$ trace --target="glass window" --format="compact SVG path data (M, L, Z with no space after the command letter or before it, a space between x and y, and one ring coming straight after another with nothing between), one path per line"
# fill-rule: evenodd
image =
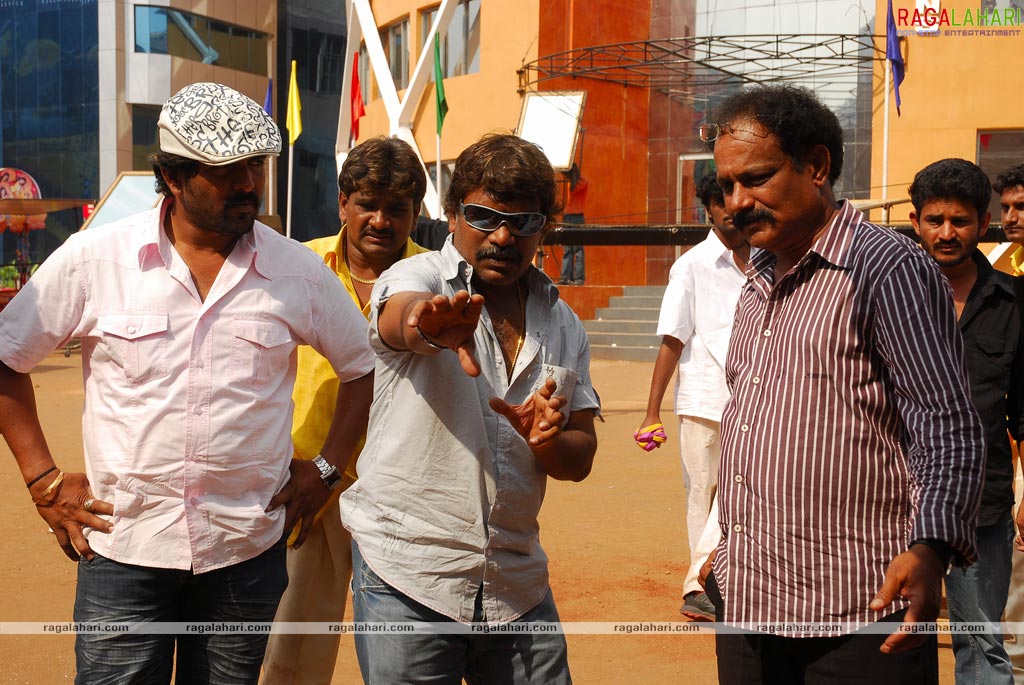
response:
M364 103L369 103L373 97L373 90L371 86L372 72L365 43L360 45L358 64L358 71L360 83L360 89L362 93Z
M135 51L140 52L170 55L206 63L216 64L237 70L265 75L267 67L266 51L268 38L265 34L179 10L137 5L135 9Z
M462 0L456 8L447 32L442 37L440 46L445 78L480 72L480 16L481 0ZM426 40L438 11L438 7L421 12L421 35L423 42L422 49L433 50L432 45L427 45Z
M152 166L148 159L148 154L159 152L158 123L161 107L146 105L132 105L132 138L133 170L140 171L151 170Z
M993 182L999 174L1016 165L1021 163L1021 151L1024 147L1024 130L978 131L977 152L977 163ZM992 212L992 221L996 222L1000 220L1000 196L994 192L988 210Z
M401 90L408 86L409 66L409 48L408 43L409 25L408 18L385 29L381 34L383 50L387 58L390 70L396 89Z

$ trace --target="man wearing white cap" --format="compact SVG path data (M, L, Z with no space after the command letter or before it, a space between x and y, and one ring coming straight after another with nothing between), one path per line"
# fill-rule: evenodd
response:
M158 189L165 196L157 208L72 237L45 262L0 317L0 430L14 454L37 509L68 557L79 562L74 621L100 624L144 622L233 624L271 621L286 583L284 534L301 520L297 545L303 542L314 515L337 485L366 422L372 386L373 355L367 343L367 324L335 275L312 252L256 221L264 187L264 159L281 151L280 135L274 122L249 98L220 84L198 83L183 89L164 105L159 121L161 152L152 157ZM180 683L256 683L267 636L242 632L166 634L102 633L79 630L76 640L77 683L169 683L174 666ZM40 429L29 371L51 351L73 337L81 338L85 389L83 428L86 474L59 470ZM329 360L341 379L338 410L319 459L293 461L290 431L297 345L309 344Z

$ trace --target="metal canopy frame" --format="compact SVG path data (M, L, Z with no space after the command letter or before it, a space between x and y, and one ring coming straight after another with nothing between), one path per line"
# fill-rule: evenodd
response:
M874 62L885 59L884 36L841 34L780 34L694 37L639 41L586 47L552 54L528 63L518 70L520 92L524 92L547 80L564 77L596 79L635 87L658 90L670 96L691 99L695 89L763 82L805 82L809 80L826 83L839 79L856 77L871 69Z

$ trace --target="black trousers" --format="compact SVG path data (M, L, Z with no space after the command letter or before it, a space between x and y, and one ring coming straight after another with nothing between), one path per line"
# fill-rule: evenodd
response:
M889 635L883 634L856 633L837 637L811 638L791 638L752 633L748 634L716 634L719 681L721 685L799 684L804 685L848 684L879 685L938 685L937 635L925 635L926 642L917 648L895 655L882 654L878 649ZM716 605L716 613L721 622L722 599L713 575L709 577L706 589L709 597ZM884 617L881 622L901 623L906 610Z

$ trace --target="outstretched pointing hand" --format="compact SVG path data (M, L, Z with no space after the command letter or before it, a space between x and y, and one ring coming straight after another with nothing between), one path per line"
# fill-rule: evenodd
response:
M438 294L430 299L417 302L408 316L407 325L411 328L417 328L432 343L455 351L458 355L462 368L469 376L476 377L481 373L481 368L474 354L473 336L484 307L484 297L477 294L471 295L466 291L460 291L450 298Z

